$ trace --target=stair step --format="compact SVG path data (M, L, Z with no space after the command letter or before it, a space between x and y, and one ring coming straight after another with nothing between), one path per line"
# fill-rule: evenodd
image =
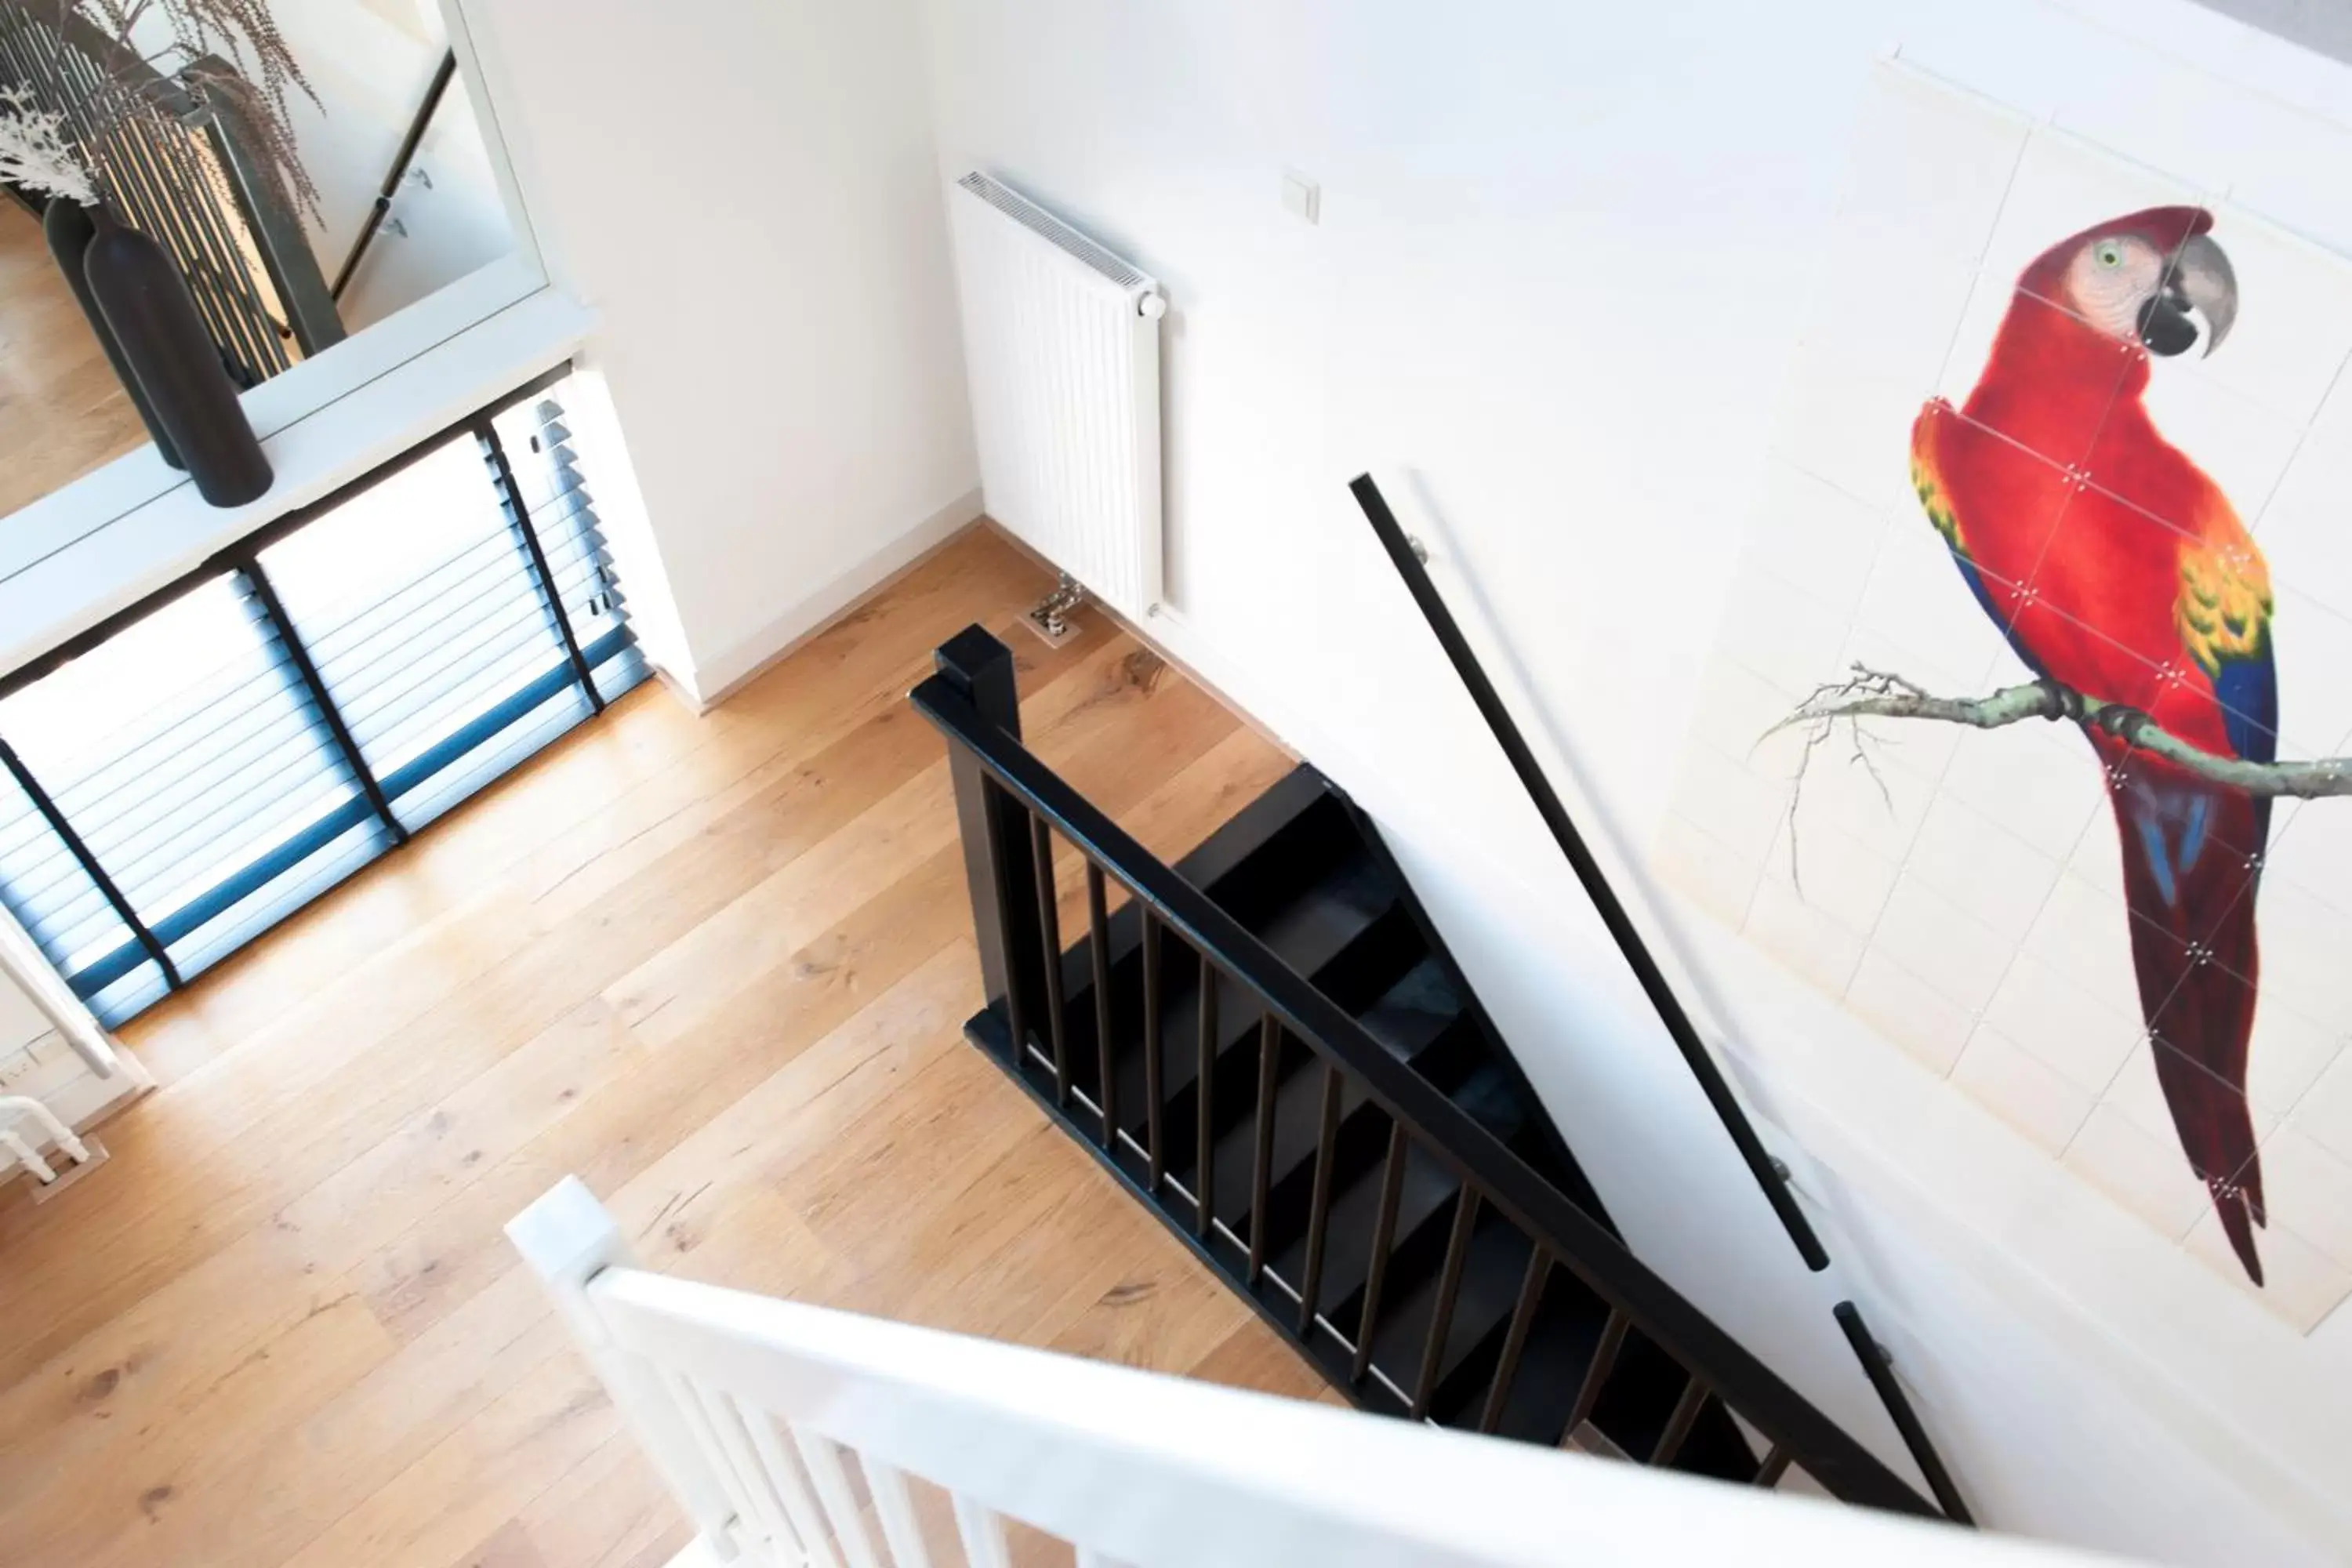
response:
M1613 1371L1591 1417L1593 1426L1633 1460L1646 1463L1689 1382L1686 1374L1666 1352L1638 1330L1628 1333ZM1671 1464L1674 1468L1744 1481L1751 1477L1760 1460L1719 1403L1710 1398Z
M1376 992L1425 955L1416 927L1379 884L1369 858L1359 853L1327 868L1327 876L1280 902L1261 896L1256 935L1286 963L1328 993L1351 996ZM1199 963L1178 941L1163 937L1161 1011L1162 1089L1170 1170L1188 1173L1197 1160L1195 1082L1199 1069ZM1218 975L1215 1107L1213 1125L1222 1136L1252 1119L1255 1095L1256 1042L1262 1014L1253 994L1228 975ZM1114 964L1111 979L1113 1051L1121 1126L1140 1143L1149 1122L1143 1052L1143 967L1139 922L1135 948ZM1099 1077L1090 938L1070 950L1064 963L1066 1045L1076 1087L1096 1100Z
M1358 1114L1353 1170L1344 1186L1336 1184L1328 1219L1318 1312L1352 1340L1360 1321L1377 1224L1390 1121L1385 1113L1370 1105ZM1460 1188L1458 1181L1432 1157L1415 1148L1408 1154L1383 1290L1383 1315L1436 1269L1444 1241L1444 1228ZM1302 1235L1293 1239L1269 1265L1286 1283L1304 1283L1307 1238Z
M1433 1391L1432 1413L1454 1411L1474 1394L1482 1397L1497 1360L1533 1247L1522 1232L1486 1211L1475 1225ZM1390 1308L1383 1308L1375 1335L1372 1363L1409 1396L1416 1389L1443 1283L1443 1266ZM1456 1205L1448 1205L1443 1222L1450 1233Z
M1611 1311L1605 1302L1565 1268L1556 1263L1550 1270L1496 1429L1498 1436L1558 1446L1604 1332ZM1444 1412L1454 1424L1474 1425L1483 1416L1483 1391L1476 1403Z

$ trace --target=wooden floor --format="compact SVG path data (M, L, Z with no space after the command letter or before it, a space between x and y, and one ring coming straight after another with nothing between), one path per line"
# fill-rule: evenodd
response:
M650 688L125 1032L164 1086L106 1129L113 1162L49 1205L0 1199L0 1560L14 1568L117 1564L572 1568L662 1563L685 1534L499 1233L502 1222L562 1174L576 1172L609 1204L653 1267L693 1278L1304 1396L1320 1392L1315 1375L958 1035L980 994L941 740L903 701L934 645L972 619L997 628L1021 658L1025 727L1044 757L1163 855L1187 848L1286 768L1288 761L1146 650L1093 618L1074 643L1049 652L1014 623L1047 579L992 534L972 531L703 720Z
M46 245L39 223L11 199L0 197L0 518L145 443L146 433Z

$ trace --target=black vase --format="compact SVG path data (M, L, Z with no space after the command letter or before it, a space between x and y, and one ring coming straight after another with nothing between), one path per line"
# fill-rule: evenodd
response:
M98 229L89 209L72 201L54 196L47 204L42 220L47 242L121 385L145 426L162 458L174 469L185 467L170 437L158 420L143 389L126 359L119 342L98 306L86 276L86 252Z
M240 506L267 493L275 478L179 268L154 241L100 208L93 215L96 231L85 248L87 285L120 349L153 418L168 437L205 500L215 507Z

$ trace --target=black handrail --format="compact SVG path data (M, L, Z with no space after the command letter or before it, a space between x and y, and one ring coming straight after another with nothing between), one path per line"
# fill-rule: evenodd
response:
M457 63L454 51L446 51L405 132L361 230L329 290L335 301L341 300L392 208L395 195L454 77Z
M1958 1523L1973 1524L1972 1516L1894 1373L1888 1355L1869 1332L1857 1306L1850 1300L1838 1303L1832 1311L1843 1331L1946 1516Z
M1830 1258L1664 973L1536 758L1373 480L1365 474L1351 481L1350 489L1389 557L1537 809L1770 1205L1810 1268L1826 1269Z
M1276 1024L1360 1083L1397 1131L1449 1169L1479 1203L1501 1215L1693 1375L1696 1383L1748 1421L1771 1445L1765 1473L1794 1460L1837 1498L1931 1518L1936 1507L1659 1278L1612 1235L1454 1102L1379 1044L1352 1018L1202 891L1145 848L1029 752L1018 738L1009 651L975 626L940 650L940 671L914 689L912 704L949 738L989 991L1007 1003L1014 1071L1041 1022L1018 1017L1044 954L1042 931L1010 892L1007 873L1026 859L1031 823L1042 819L1098 868L1125 884L1156 924L1256 996Z

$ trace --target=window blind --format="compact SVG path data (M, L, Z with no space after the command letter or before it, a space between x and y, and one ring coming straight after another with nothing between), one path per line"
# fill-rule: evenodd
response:
M125 1020L369 863L643 679L645 673L554 377L481 412L320 505L274 525L0 689L0 899L103 1022Z

